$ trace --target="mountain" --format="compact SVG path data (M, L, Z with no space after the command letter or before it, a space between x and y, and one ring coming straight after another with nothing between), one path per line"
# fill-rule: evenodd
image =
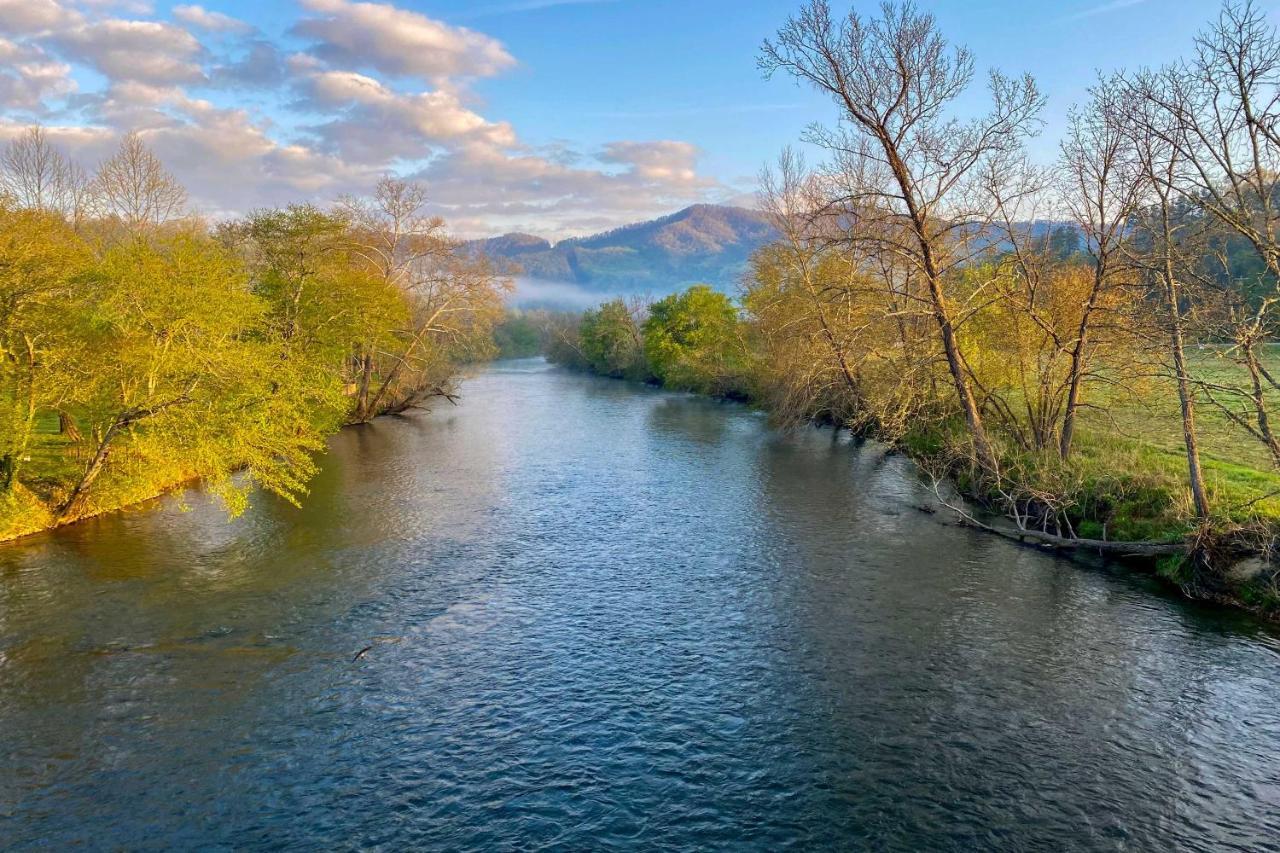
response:
M520 276L547 282L572 284L586 292L598 294L668 294L698 281L730 292L738 285L753 251L776 238L776 232L764 214L743 208L709 205L696 205L662 218L630 225L592 236L568 239L555 244L533 235L514 233L471 243L474 250L518 267Z
M519 280L517 303L579 307L597 302L603 296L634 294L662 296L696 283L706 283L726 292L733 292L741 282L752 252L779 237L766 215L746 208L697 204L666 217L630 225L592 236L568 239L555 244L534 235L513 233L469 243L471 249L512 266ZM1079 249L1080 235L1076 226L1054 221L1015 222L1015 226L1063 257ZM1000 250L1006 247L1006 239L994 232L985 236L975 231L975 244Z

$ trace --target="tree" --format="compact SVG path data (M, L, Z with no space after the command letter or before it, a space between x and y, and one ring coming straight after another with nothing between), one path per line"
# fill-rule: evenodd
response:
M85 215L88 198L88 180L81 166L67 158L51 143L45 130L39 126L33 126L11 141L0 156L0 194L8 195L18 207L59 214L75 225Z
M1122 82L1115 79L1101 79L1091 91L1088 106L1070 112L1068 136L1061 145L1062 191L1067 209L1080 231L1092 270L1092 281L1083 300L1077 327L1063 342L1070 354L1070 376L1063 416L1059 448L1062 459L1069 459L1085 381L1091 367L1092 336L1098 313L1125 283L1121 278L1130 220L1136 210L1142 186L1141 170L1133 155L1133 143L1116 117L1124 99Z
M841 123L834 129L815 129L809 139L836 155L838 197L832 201L850 213L847 240L866 242L868 254L888 255L909 265L923 281L930 310L937 325L947 366L979 466L994 477L999 467L957 338L958 310L950 292L955 268L969 259L961 244L982 232L993 216L974 180L985 162L1017 150L1025 136L1033 131L1043 100L1030 76L1014 79L992 72L990 82L994 105L989 115L967 123L946 116L946 108L967 89L973 77L973 58L965 48L949 49L930 15L918 13L912 3L884 3L880 19L865 20L853 12L841 20L834 19L827 0L811 0L762 50L760 66L769 75L781 70L831 96L840 112Z
M1108 120L1126 134L1142 180L1139 201L1135 206L1131 223L1136 238L1124 245L1126 253L1154 293L1165 334L1173 379L1177 389L1189 485L1197 518L1208 519L1210 508L1199 450L1195 388L1186 353L1186 285L1195 283L1194 275L1198 225L1180 214L1178 200L1180 176L1185 168L1183 152L1172 140L1176 118L1159 106L1162 96L1156 93L1163 84L1159 75L1147 73L1128 80L1128 96L1114 104Z
M740 395L743 391L744 351L737 308L727 296L705 285L695 285L680 293L669 296L652 304L643 326L643 351L650 368L658 379L666 386L703 393Z
M358 253L346 215L326 212L310 205L294 205L284 209L256 211L243 220L221 225L218 238L244 260L254 292L266 302L264 335L274 348L281 395L297 400L299 411L308 413L317 425L343 422L351 412L347 374L353 355L359 348L390 340L391 331L407 322L408 309L396 288L386 283Z
M578 351L591 371L605 376L641 380L649 378L649 368L645 360L644 343L641 336L641 326L648 306L634 302L630 304L620 298L604 303L599 308L584 312L578 326Z
M356 250L383 281L401 292L409 307L410 318L407 326L389 330L395 334L379 358L368 346L358 358L359 377L354 419L362 423L383 412L405 410L433 396L453 396L451 382L457 361L490 356L492 345L491 330L501 317L503 300L512 285L487 258L468 252L445 232L443 219L425 214L426 193L422 185L388 176L379 182L370 199L345 199L339 207L350 220Z
M788 147L779 158L777 170L765 169L761 176L761 201L782 239L755 254L744 303L762 334L760 342L767 352L755 369L774 405L780 421L794 424L813 417L833 417L838 423L869 418L872 406L860 378L868 323L849 328L849 309L853 296L844 285L852 283L838 249L839 223L823 213L827 203L817 176L809 173L801 156Z
M1273 396L1280 386L1259 355L1259 347L1280 329L1280 218L1275 204L1280 200L1280 70L1280 36L1252 0L1226 3L1215 23L1197 38L1194 57L1130 80L1135 99L1144 103L1142 133L1156 138L1178 165L1165 183L1182 208L1196 213L1201 263L1185 265L1183 275L1196 274L1207 283L1217 279L1223 286L1209 335L1233 344L1225 354L1247 370L1249 383L1193 381L1210 404L1266 447L1276 465L1280 465L1280 440L1273 429ZM1235 243L1252 248L1262 275L1239 269ZM1205 259L1219 266L1221 275L1203 270Z
M146 458L149 451L184 457L194 476L214 476L225 482L237 460L210 451L228 425L228 411L250 409L256 396L267 396L264 372L246 340L259 325L267 307L251 291L239 260L210 241L194 234L180 233L149 241L127 241L107 250L95 274L93 316L103 349L112 355L94 366L93 380L77 392L76 401L87 415L95 439L91 455L57 508L60 521L80 513L108 463L124 443L126 456ZM273 478L265 471L252 472L288 493L289 476ZM245 387L251 376L263 383L249 391ZM271 465L288 466L284 457Z
M128 233L136 235L176 219L184 213L187 197L185 189L165 168L159 159L146 145L139 133L131 132L124 137L117 151L100 165L92 184L92 192L103 213L121 223Z
M91 262L87 248L58 215L35 209L20 209L0 205L0 494L9 491L18 477L31 441L37 415L42 410L59 408L76 385L84 381L76 364L88 355L89 343L83 308L90 302L87 273Z
M543 311L532 311L510 310L494 328L493 337L499 358L509 359L528 358L544 353L547 343L545 336L547 313Z

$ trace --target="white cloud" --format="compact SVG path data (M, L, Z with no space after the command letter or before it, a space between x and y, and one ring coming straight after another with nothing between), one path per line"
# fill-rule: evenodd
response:
M327 147L340 152L346 157L361 162L383 162L396 158L422 159L429 155L436 145L463 138L480 139L496 146L510 146L516 143L515 133L507 123L493 123L463 106L456 94L442 90L409 94L397 93L373 78L355 72L325 71L312 75L300 86L306 97L305 104L315 111L335 116L330 122L312 128Z
M10 35L29 35L47 32L78 23L83 19L80 13L55 0L0 0L0 32Z
M294 34L315 41L312 52L333 66L354 69L373 69L393 76L409 76L435 80L451 77L492 76L514 65L515 61L500 42L486 35L444 23L388 4L339 0L302 0L302 6L319 16L303 19L293 29Z
M52 60L39 46L16 42L0 37L0 108L41 113L45 112L45 100L69 94L75 90L70 65Z
M204 47L190 32L172 24L150 21L109 19L82 25L57 33L52 40L68 58L91 66L112 80L131 80L167 84L194 83L203 79L200 61L206 52Z
M103 11L116 14L150 15L154 13L154 5L148 0L77 0L81 6L96 11Z
M600 158L604 162L628 165L639 177L654 181L677 183L695 183L697 179L696 166L697 148L690 143L677 141L656 141L652 142L616 142L607 144Z
M181 5L173 7L172 14L175 19L194 27L218 33L247 34L253 32L254 28L246 23L223 13L208 10L198 5Z
M600 156L602 162L625 167L618 171L572 165L529 153L511 153L480 143L458 146L427 165L417 176L425 182L444 215L477 231L520 230L560 237L597 230L669 212L720 190L716 182L697 176L692 167L697 150L687 143L626 141L611 143Z
M193 3L172 8L172 21L130 19L124 11L137 0L80 0L75 7L57 0L0 0L0 142L16 133L35 115L48 126L50 137L92 169L128 131L137 129L187 187L200 210L217 216L296 201L325 203L340 193L363 193L387 170L424 180L435 211L449 217L459 232L477 234L519 229L560 236L593 231L665 212L724 192L722 187L698 174L696 148L688 142L621 140L589 153L563 139L530 145L509 122L485 115L469 91L469 80L509 70L517 62L497 39L388 4L345 0L300 0L305 12L290 32L308 41L304 51L286 55L281 44L236 19ZM76 91L77 70L88 68L107 78ZM226 92L236 87L234 107Z

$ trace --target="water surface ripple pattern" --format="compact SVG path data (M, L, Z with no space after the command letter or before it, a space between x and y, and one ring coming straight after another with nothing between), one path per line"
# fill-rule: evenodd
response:
M0 848L107 849L959 849L1280 850L1280 642L1246 617L1181 602L1126 571L1075 566L955 527L911 509L929 493L904 460L817 428L784 437L747 408L562 372L535 361L497 364L466 383L463 404L343 432L302 510L262 496L235 522L199 492L0 547Z

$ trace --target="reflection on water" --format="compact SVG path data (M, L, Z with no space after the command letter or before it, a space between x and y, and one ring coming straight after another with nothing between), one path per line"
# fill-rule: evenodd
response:
M926 493L904 460L819 429L781 437L743 407L562 373L535 361L499 365L468 382L463 405L342 433L302 510L264 497L233 523L199 494L68 528L0 548L0 847L457 848L726 847L1280 849L1280 642L1248 619L1170 599L1146 580L1103 567L1087 571L913 512Z

